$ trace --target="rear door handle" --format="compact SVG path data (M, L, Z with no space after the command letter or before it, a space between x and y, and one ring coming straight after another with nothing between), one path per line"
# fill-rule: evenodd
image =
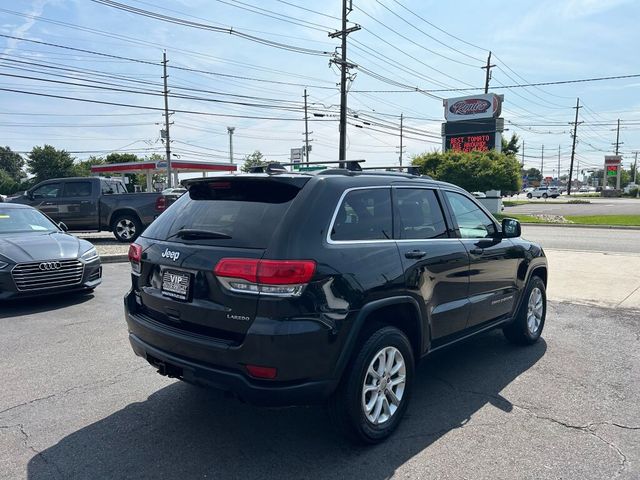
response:
M405 253L405 257L408 259L420 259L426 256L427 252L416 250L412 250L414 251L409 251Z
M471 254L477 255L481 255L484 251L484 249L480 248L472 248L470 251Z

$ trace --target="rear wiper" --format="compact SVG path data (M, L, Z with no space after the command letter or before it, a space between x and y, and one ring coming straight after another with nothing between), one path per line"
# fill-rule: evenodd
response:
M191 229L182 229L174 234L168 237L169 238L177 237L185 239L231 239L232 237L227 234L219 232L205 230Z

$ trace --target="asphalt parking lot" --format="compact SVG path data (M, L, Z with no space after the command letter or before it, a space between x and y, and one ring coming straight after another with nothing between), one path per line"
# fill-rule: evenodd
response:
M120 301L129 281L127 264L105 265L105 282L94 294L4 305L0 313L0 454L0 477L9 479L94 478L278 478L467 478L472 479L521 478L640 479L640 315L635 311L550 302L543 342L523 349L509 345L497 331L435 356L421 364L411 405L402 426L387 443L366 449L349 445L334 433L321 406L272 410L257 408L158 375L129 349Z

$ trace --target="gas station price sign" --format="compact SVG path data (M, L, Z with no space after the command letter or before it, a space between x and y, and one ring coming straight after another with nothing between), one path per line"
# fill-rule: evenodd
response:
M607 171L607 173L606 171L607 176L617 176L618 172L618 165L607 165L606 167Z

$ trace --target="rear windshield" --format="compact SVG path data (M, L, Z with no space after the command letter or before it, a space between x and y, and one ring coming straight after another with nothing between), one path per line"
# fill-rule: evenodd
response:
M147 238L180 242L247 248L267 248L273 234L304 183L299 181L295 184L267 179L233 179L194 183L187 193L183 195L144 232L143 236ZM181 236L180 231L211 232L225 238L206 238L202 236Z

